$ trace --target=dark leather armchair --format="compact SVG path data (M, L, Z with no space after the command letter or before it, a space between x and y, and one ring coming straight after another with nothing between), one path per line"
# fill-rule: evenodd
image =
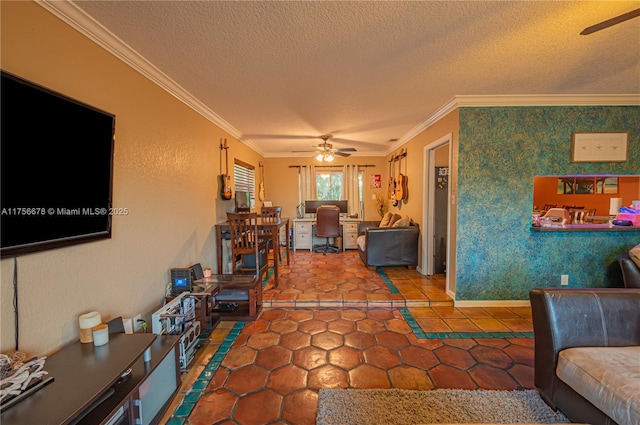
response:
M535 288L530 293L535 340L534 363L534 382L542 399L554 409L559 409L573 422L608 425L615 424L613 420L561 380L556 373L560 351L573 347L619 347L640 345L640 290L623 288Z
M378 227L379 222L362 221L358 225L358 248L359 254L366 267L370 269L385 266L405 266L411 269L417 267L418 261L419 226L413 222L409 225L405 227Z
M617 256L618 262L622 271L622 275L625 288L640 288L640 270L634 262L629 256L629 254L625 253Z
M326 243L323 245L318 245L314 246L314 252L322 252L326 255L329 251L337 253L341 250L336 246L329 244L329 238L339 238L341 229L340 222L340 208L334 205L322 205L316 209L316 236L322 238L326 238Z

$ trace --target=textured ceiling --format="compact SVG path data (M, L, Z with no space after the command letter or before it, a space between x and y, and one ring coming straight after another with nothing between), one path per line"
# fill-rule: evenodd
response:
M587 36L578 35L586 27L640 7L640 2L598 1L581 2L541 1L446 1L94 1L72 2L207 108L226 128L267 157L295 155L290 151L306 150L322 141L316 137L332 133L334 147L355 147L358 155L387 154L392 145L388 140L405 138L457 95L640 94L640 19L634 19Z

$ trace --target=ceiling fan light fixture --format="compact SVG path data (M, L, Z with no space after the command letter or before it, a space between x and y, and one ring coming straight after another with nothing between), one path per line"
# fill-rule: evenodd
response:
M316 156L315 155L316 160L320 161L321 162L330 162L334 160L334 157L332 153L328 151L323 151L325 152L318 152Z

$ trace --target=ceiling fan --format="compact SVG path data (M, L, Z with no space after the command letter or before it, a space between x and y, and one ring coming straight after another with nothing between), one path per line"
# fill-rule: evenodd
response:
M640 16L640 9L636 9L631 11L613 18L604 21L586 28L579 34L583 35L587 35L595 32L623 22L630 19L635 18Z
M332 162L335 156L349 157L351 154L346 152L354 152L357 150L354 148L333 148L332 144L327 142L333 137L330 135L323 135L319 137L324 141L318 145L313 147L317 148L314 155L318 161ZM315 152L313 151L291 151L295 153L308 152Z

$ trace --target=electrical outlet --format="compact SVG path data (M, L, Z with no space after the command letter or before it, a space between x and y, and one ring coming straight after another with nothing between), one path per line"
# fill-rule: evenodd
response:
M564 274L562 275L561 276L561 285L565 286L569 284L569 275Z
M142 324L141 320L142 320L141 314L137 314L133 319L133 329L134 333L136 333L142 331Z

